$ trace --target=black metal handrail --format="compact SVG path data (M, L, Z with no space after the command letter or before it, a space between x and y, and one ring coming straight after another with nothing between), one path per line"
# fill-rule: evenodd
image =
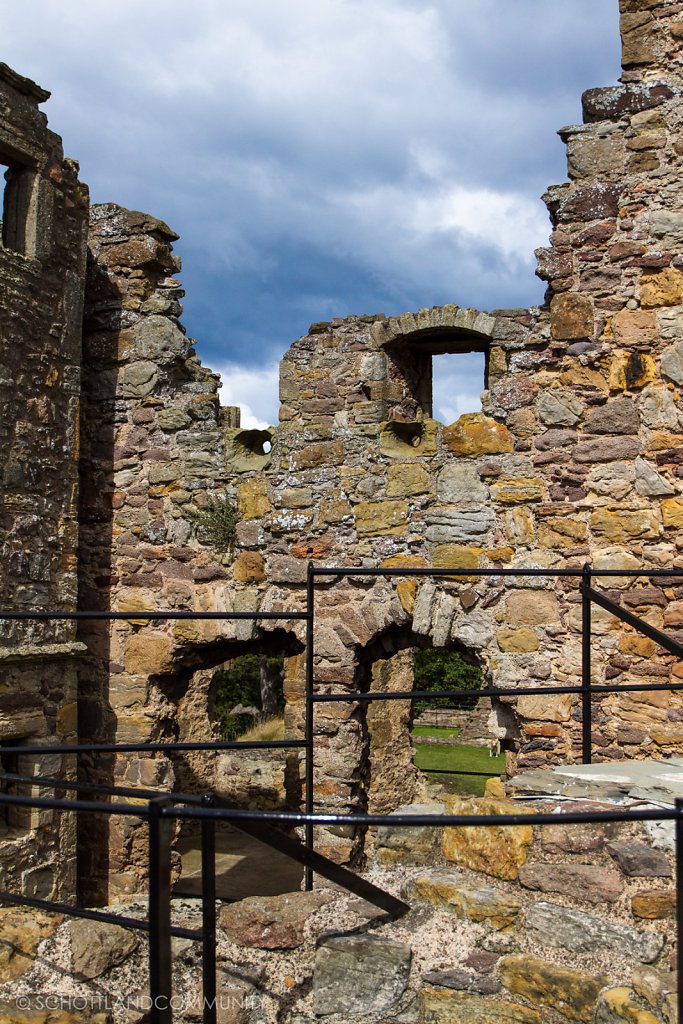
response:
M593 685L591 679L591 604L598 604L678 657L683 657L683 646L592 588L591 580L609 577L683 580L681 570L593 570L587 565L580 569L393 569L317 567L308 564L305 611L279 612L32 612L0 611L0 620L61 620L86 619L141 620L197 619L306 620L306 675L304 740L120 744L77 744L12 747L11 754L90 754L135 752L212 751L242 749L303 749L305 753L305 811L247 811L229 807L214 794L196 795L112 786L10 772L0 773L0 780L146 802L133 804L0 793L0 805L23 806L67 811L129 815L149 820L149 908L147 921L0 891L0 901L109 922L149 932L151 1024L170 1024L172 1017L171 994L171 937L178 936L203 942L203 1017L205 1024L216 1024L215 935L216 931L215 824L224 820L305 865L305 888L311 888L314 871L375 903L394 917L406 912L406 904L313 850L315 825L472 827L477 825L566 824L627 821L672 820L676 825L677 934L683 933L683 801L677 800L672 810L496 815L389 815L313 813L314 711L315 703L451 697L578 693L582 699L582 754L585 764L591 761L592 694L683 688L683 683ZM315 692L314 665L315 586L341 578L362 576L455 578L460 577L519 577L578 578L582 604L582 677L580 686L444 691L409 691L397 693ZM202 929L188 929L171 926L171 823L175 818L201 821L202 891ZM280 830L303 827L306 840L303 844ZM679 1019L683 1019L683 964L679 966Z

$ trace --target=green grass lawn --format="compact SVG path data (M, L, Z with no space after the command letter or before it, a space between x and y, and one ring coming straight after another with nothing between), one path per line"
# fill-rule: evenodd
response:
M505 768L505 755L491 757L488 748L460 745L418 744L415 745L416 751L414 762L419 769L430 774L450 792L483 795L487 777L498 777ZM450 730L435 729L420 734L425 735L442 735ZM468 773L486 773L456 775L442 774L454 771ZM417 729L413 731L417 736L421 733Z
M452 738L456 737L460 731L459 727L451 728L428 726L416 726L412 731L414 736L420 736Z

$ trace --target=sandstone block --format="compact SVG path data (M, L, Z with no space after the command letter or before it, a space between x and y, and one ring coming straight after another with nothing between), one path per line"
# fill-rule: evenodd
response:
M120 396L124 398L137 399L146 397L154 391L158 380L158 373L156 365L148 361L140 361L125 365L119 374L118 389Z
M564 722L570 719L573 698L571 694L547 695L536 695L522 696L518 698L517 707L518 714L524 718L537 721Z
M136 344L140 356L157 364L164 365L184 361L189 355L191 351L191 341L178 327L174 322L167 317L158 315L150 315L137 322L134 329Z
M625 544L634 539L653 539L658 537L660 532L658 518L655 512L649 509L641 509L630 511L619 511L606 508L600 508L591 513L590 524L593 535L613 543Z
M234 579L239 582L251 583L260 582L265 579L265 562L261 554L255 551L244 551L236 558L233 568Z
M271 580L276 583L302 583L306 581L307 575L307 565L305 561L291 556L283 555L270 555L268 561L268 575Z
M578 422L583 411L583 405L579 399L564 391L545 390L541 396L538 406L540 419L548 427L572 427Z
M431 490L432 485L430 476L421 465L414 463L405 463L396 465L389 465L387 472L387 497L402 497L427 493Z
M520 868L519 877L521 884L526 888L544 892L554 892L591 903L614 902L623 891L623 883L619 874L613 870L594 865L566 863L527 863Z
M595 915L545 902L538 902L531 907L527 916L527 929L530 937L541 945L563 948L576 953L602 953L609 951L645 963L654 961L663 947L664 939L662 935L643 933L630 926Z
M506 538L514 547L522 547L529 546L533 543L534 535L534 522L529 512L523 509L512 509L505 512L503 523L503 527Z
M347 500L338 497L323 500L320 505L319 518L322 523L338 523L350 520L352 513L352 506Z
M97 978L112 968L124 962L139 947L139 938L135 933L115 925L84 919L76 919L69 922L74 973L88 979Z
M634 466L630 463L620 462L615 462L597 466L590 470L585 482L587 489L596 493L610 496L614 499L620 499L626 496L632 488L635 480Z
M665 350L662 354L661 359L661 370L663 375L678 384L683 386L683 341L679 341Z
M590 298L569 291L555 295L552 300L550 316L552 337L556 340L574 340L584 338L592 338L594 329L593 307Z
M431 856L440 831L436 826L403 827L387 825L379 827L377 839L379 862L388 865L403 861L415 863L425 863ZM446 805L442 803L426 803L424 804L410 804L396 809L392 814L444 814ZM388 858L385 853L392 854Z
M507 453L514 451L514 439L506 427L481 413L470 413L462 415L455 423L443 429L443 446L454 455L465 458L473 458L483 455Z
M557 517L552 517L543 521L538 530L538 540L539 546L554 549L562 549L585 543L587 536L587 524L579 520Z
M674 918L676 911L676 890L643 890L634 894L631 899L631 910L635 917L646 919L657 919Z
M483 552L483 548L463 546L454 544L440 544L435 549L433 559L433 568L438 569L474 569L479 567L479 559ZM476 582L477 576L462 575L455 577L462 582Z
M499 629L497 632L497 641L501 651L514 653L529 652L539 649L540 643L539 638L533 630L527 627L523 627L518 629Z
M341 441L317 443L306 446L292 456L292 468L296 471L315 469L323 466L340 465L344 460L344 447Z
M179 407L169 407L159 411L158 418L159 427L163 430L168 432L180 430L186 428L191 423L191 419L183 409Z
M661 387L650 385L643 392L639 404L639 410L641 418L644 424L654 429L675 430L679 428L679 414L672 391L667 387Z
M597 1001L594 1021L598 1024L621 1024L626 1021L630 1024L659 1024L659 1018L641 1005L633 989L623 988L614 988L604 991Z
M449 461L439 474L437 481L437 498L445 504L469 504L486 501L489 495L489 489L482 481L476 466L466 463L459 463L455 461Z
M655 312L648 310L633 310L625 309L615 314L612 320L612 327L615 343L620 346L653 345L657 338L657 326Z
M401 580L397 585L396 590L402 607L408 616L412 616L414 611L416 597L418 584L414 578L409 580Z
M146 676L168 672L172 670L171 641L168 636L156 636L143 633L139 633L129 638L126 643L124 655L124 664L126 672L132 675L139 675Z
M666 529L678 529L683 528L683 499L679 498L672 498L662 501L662 514L663 524Z
M533 838L532 826L464 826L444 828L442 843L443 856L449 861L471 870L480 871L491 876L511 880L517 878L521 867L525 862L528 848ZM456 815L485 814L519 814L521 809L519 804L514 801L485 798L465 800L449 796L446 801L447 814Z
M665 854L650 847L644 842L636 840L622 840L608 843L607 851L626 875L630 877L671 877L672 869Z
M640 296L641 306L645 309L667 306L673 306L680 305L683 297L682 292L683 274L672 266L655 272L645 271L642 275L640 281Z
M419 994L420 1016L420 1024L480 1024L541 1024L542 1017L538 1011L523 1004L507 1000L493 1000L484 996L461 992L448 988L425 985Z
M493 500L504 505L528 504L545 500L546 495L545 484L543 480L530 478L512 478L500 478L491 484L491 495Z
M59 915L49 915L33 908L3 907L0 911L0 972L3 982L8 982L20 977L34 964L34 955L41 941L51 936L64 919Z
M585 422L584 428L587 433L598 434L637 434L640 424L638 413L634 402L631 398L622 397L610 400L604 405L594 410Z
M621 390L641 388L656 378L656 367L654 359L650 356L641 352L617 353L610 364L609 377L609 386L611 390Z
M643 458L638 458L635 462L635 484L637 493L649 497L660 497L675 494L675 488L663 477Z
M363 502L357 504L354 508L357 532L359 536L373 536L400 535L405 533L407 529L410 510L407 502L402 500L393 501Z
M316 951L313 979L313 1001L315 1014L347 1013L377 1014L383 1013L398 1002L407 986L410 972L411 950L410 945L372 936L341 936L325 939Z
M537 1005L553 1008L571 1020L588 1022L592 1020L594 1006L601 990L608 984L610 979L604 975L596 975L586 970L565 968L529 955L515 955L502 958L500 965L500 978L503 985L514 995L522 996Z
M250 897L221 907L218 924L235 944L262 949L292 949L304 944L304 926L311 916L332 900L331 896L321 893L297 891L269 897L259 896Z
M265 480L259 479L250 479L241 484L239 490L239 509L244 519L257 519L269 513L272 507L267 495L267 488Z
M434 506L427 510L425 517L427 524L426 536L428 540L435 543L476 544L484 542L487 534L495 527L496 519L494 511L486 506L474 509L465 509L455 506Z
M526 591L514 591L507 596L506 607L506 621L510 626L533 625L558 622L559 618L559 609L556 595L548 591L530 593Z
M641 452L641 444L636 438L628 437L620 437L612 438L606 437L580 443L575 446L572 452L573 457L577 462L584 463L603 462L624 459L632 460Z
M490 388L490 396L492 404L510 412L520 410L533 404L536 400L539 388L537 384L529 377L522 374L511 374L495 382Z
M382 454L392 458L398 458L403 459L431 456L436 453L439 424L434 420L423 420L413 422L391 421L381 423L380 438L380 450Z
M479 887L464 876L456 872L434 871L419 876L411 880L405 891L406 898L449 909L459 918L486 924L494 930L501 930L513 924L522 905L522 901L519 896L489 887Z
M617 171L623 168L624 160L624 150L621 141L613 136L609 136L605 138L589 138L579 135L570 137L567 147L569 177L574 178L591 177Z
M653 1009L659 1009L666 995L677 991L677 974L673 971L657 970L649 966L639 966L634 969L632 977L632 983L634 991L648 1002Z

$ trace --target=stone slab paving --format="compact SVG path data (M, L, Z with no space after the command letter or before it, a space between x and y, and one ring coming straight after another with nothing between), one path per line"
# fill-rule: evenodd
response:
M585 765L570 765L528 770L510 779L510 785L518 795L549 795L575 798L607 800L627 804L642 800L673 807L676 798L683 798L683 758L672 758L665 760L648 760Z

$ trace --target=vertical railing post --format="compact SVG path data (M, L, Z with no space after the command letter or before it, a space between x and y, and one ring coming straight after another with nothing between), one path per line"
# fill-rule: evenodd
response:
M172 987L171 924L171 820L162 813L171 801L166 795L149 801L149 965L151 1006L150 1015L150 1024L172 1024L172 1010L171 1005Z
M213 819L203 818L201 826L202 940L203 998L203 1024L216 1024L216 887L215 864L215 823ZM205 793L202 798L202 806L211 807L214 803L214 793Z
M314 584L313 565L310 561L307 568L306 637L306 672L305 707L305 812L312 815L313 809L313 783L314 775L313 752L313 717L314 661ZM311 821L305 823L305 845L310 852L314 849L313 825ZM313 871L307 865L304 876L305 890L310 891L313 887Z
M591 587L591 567L587 562L583 567L580 585L580 590L582 597L582 741L582 762L589 765L592 760L592 711L591 688L591 601L589 592Z
M675 822L676 891L676 952L677 960L676 964L677 984L677 1021L683 1021L683 961L681 953L681 943L683 939L683 799L676 797L675 802L676 817Z

